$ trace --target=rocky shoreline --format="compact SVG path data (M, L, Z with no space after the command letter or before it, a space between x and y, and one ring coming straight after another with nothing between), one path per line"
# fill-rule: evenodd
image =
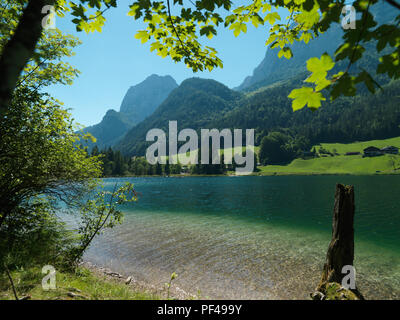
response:
M137 280L131 275L124 274L124 275L102 266L100 266L88 261L84 261L78 265L89 270L96 276L120 283L124 283L125 285L130 286L132 290L136 291L145 292L156 296L162 299L168 299L168 292L167 283L163 286L156 286L146 282ZM174 300L191 300L201 298L196 295L191 294L182 289L177 286L172 282L171 286L169 290L169 299ZM166 278L166 282L170 281Z

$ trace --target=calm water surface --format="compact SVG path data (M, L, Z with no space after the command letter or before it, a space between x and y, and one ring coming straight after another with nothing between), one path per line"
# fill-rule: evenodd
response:
M355 263L358 285L367 298L386 299L400 299L400 176L294 176L260 177L245 177L126 178L120 179L105 179L105 186L111 189L115 183L133 182L137 191L141 194L138 202L122 207L126 215L123 224L99 237L86 254L86 259L147 282L162 286L173 271L179 275L176 285L188 292L196 294L200 289L201 297L235 299L305 299L318 283L330 239L334 192L336 183L354 184L356 193L355 240Z

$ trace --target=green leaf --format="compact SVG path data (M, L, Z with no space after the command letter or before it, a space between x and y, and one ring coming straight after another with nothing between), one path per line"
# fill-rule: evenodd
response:
M331 84L330 80L326 79L328 73L326 72L333 68L335 64L332 59L329 55L324 53L319 60L317 57L311 58L307 61L307 69L313 73L305 80L305 82L314 83L316 86L316 92L323 90Z
M316 109L320 107L321 105L321 101L322 101L326 100L320 92L316 92L313 88L307 87L303 87L301 88L292 90L288 97L294 100L292 102L292 107L293 111L296 111L301 109L305 107L304 106L308 105L308 108L312 109Z
M277 20L281 20L281 19L280 15L276 12L271 13L267 14L264 18L264 22L266 22L266 21L272 25L275 24L276 19Z
M295 19L299 24L303 26L304 29L311 29L314 25L318 23L320 19L319 7L317 3L315 3L314 7L309 11L304 10L295 17Z
M144 43L148 41L149 40L149 36L146 30L141 30L136 33L135 38L141 40L141 43Z
M288 59L292 58L293 54L290 48L289 47L285 47L281 49L278 53L278 56L280 59L283 55L286 59L290 60Z
M214 35L218 34L217 33L214 27L210 25L206 26L203 26L200 30L200 35L206 35L210 40Z
M314 39L313 38L312 34L308 32L303 32L302 35L301 35L299 40L305 41L303 42L307 44L308 44L310 40Z
M129 16L136 17L138 9L140 8L139 5L135 4L136 5L132 5L130 8L129 12L126 14Z
M264 24L264 20L257 14L254 14L251 18L252 24L257 28L260 24L262 25Z
M240 22L236 22L232 24L229 29L233 30L234 36L236 37L242 32L246 33L247 32L247 28L246 24Z
M163 47L162 46L158 41L154 42L153 42L150 47L151 52L155 50L157 50Z

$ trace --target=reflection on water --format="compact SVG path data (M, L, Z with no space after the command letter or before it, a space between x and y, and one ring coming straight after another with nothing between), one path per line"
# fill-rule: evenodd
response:
M86 259L112 268L121 273L134 275L138 279L161 286L168 280L171 273L176 272L179 276L175 283L181 288L195 294L200 290L203 297L233 299L274 299L278 298L297 299L306 298L318 282L330 238L334 188L336 182L354 184L356 191L356 267L358 285L367 298L400 298L400 220L398 194L400 179L394 176L347 177L329 176L304 177L212 177L108 179L104 182L110 188L117 182L132 181L141 195L139 202L125 206L126 217L122 225L98 238L86 255Z

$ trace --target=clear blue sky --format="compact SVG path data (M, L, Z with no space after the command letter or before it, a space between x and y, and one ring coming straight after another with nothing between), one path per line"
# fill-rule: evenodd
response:
M211 40L204 38L207 44L217 49L225 67L211 72L194 73L182 63L175 63L168 57L164 59L149 50L151 41L145 44L134 38L136 31L144 28L143 24L126 15L129 5L120 3L118 8L109 10L105 13L107 20L102 33L85 34L84 32L76 32L69 16L62 18L57 17L56 26L62 31L79 37L83 43L75 49L76 55L68 61L81 71L81 75L77 78L72 86L54 86L47 90L58 99L64 102L66 107L71 108L73 116L78 123L87 126L100 122L106 111L111 108L118 111L124 95L129 87L139 83L151 74L166 75L171 75L179 84L184 80L193 76L214 79L223 83L231 88L240 85L246 76L251 75L253 70L263 59L266 51L265 42L267 38L269 25L261 26L257 29L249 25L247 34L242 34L235 38L231 30L220 28L218 35Z

